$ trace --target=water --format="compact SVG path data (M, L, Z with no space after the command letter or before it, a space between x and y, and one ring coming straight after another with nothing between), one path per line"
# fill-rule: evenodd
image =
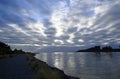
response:
M54 52L52 53L40 53L36 55L36 59L37 58L46 62L50 65L58 68L62 70L68 75L69 75L81 78L82 79L120 79L120 54L119 52L109 53L95 53L87 52L89 53L82 52L84 53L68 52L69 53L65 52Z

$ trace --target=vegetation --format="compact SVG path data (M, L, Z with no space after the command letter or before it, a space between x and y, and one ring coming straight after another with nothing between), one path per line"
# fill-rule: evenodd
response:
M9 45L6 44L2 42L0 42L0 55L4 55L15 54L22 54L26 53L22 50L18 50L16 49L12 50Z
M11 49L10 46L8 46L8 45L1 42L0 43L0 55L9 54L13 51Z
M11 50L10 46L1 42L0 43L0 58L4 58L8 57L6 58L21 54L27 55L26 56L28 63L33 70L34 72L35 70L36 74L35 79L80 79L78 78L73 77L69 76L68 77L65 73L64 75L64 72L56 68L52 67L51 67L47 64L44 62L39 60L34 57L35 54L29 52L25 52L21 50L16 50L18 49Z
M80 79L78 78L77 78L65 75L64 72L56 68L50 67L49 65L42 61L38 60L31 55L29 54L27 54L27 59L29 64L33 70L37 73L35 79Z
M114 49L110 46L101 47L99 46L95 46L84 50L79 50L76 52L120 52L120 47L115 49Z
M14 49L13 51L10 47L10 46L2 42L0 42L0 59L9 58L15 56L19 54L24 54L25 52L21 50Z

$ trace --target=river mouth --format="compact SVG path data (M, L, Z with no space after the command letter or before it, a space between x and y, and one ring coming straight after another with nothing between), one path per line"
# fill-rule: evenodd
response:
M75 52L54 52L50 53L45 52L41 53L35 55L36 58L46 62L51 66L56 67L62 70L68 75L69 75L81 78L82 79L119 79L120 77L120 52L106 53L101 52L101 53L84 52L77 53Z

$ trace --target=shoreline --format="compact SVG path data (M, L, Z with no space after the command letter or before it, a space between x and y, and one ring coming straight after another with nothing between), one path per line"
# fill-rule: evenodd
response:
M1 55L1 58L0 60L8 59L8 60L17 56L21 55L25 55L27 62L27 63L33 71L34 73L35 71L35 78L33 79L79 79L81 78L70 76L65 74L64 71L59 69L55 67L53 67L49 65L45 62L38 59L33 56L37 55L34 53L29 53L31 52L27 53L29 52L22 54L7 54L5 58L3 55ZM2 57L3 56L3 59Z
M32 53L33 54L26 54L27 59L28 63L33 70L33 71L37 72L35 73L37 74L35 79L79 79L79 78L66 75L63 70L57 69L59 68L49 66L46 62L40 60L34 57L36 55Z
M26 68L30 67L33 72L35 72L35 78L33 79L79 79L79 78L66 75L63 71L55 67L53 67L49 66L46 62L40 60L34 57L36 54L31 52L26 52L21 49L19 50L16 49L12 50L9 45L6 44L2 42L0 42L0 58L1 60L8 59L5 61L8 61L15 58L18 59L13 61L19 64L19 65L13 63L12 61L9 62L13 64L6 64L9 65L13 65L10 67L14 69L16 66L17 65L18 68L20 65L23 65L23 68L26 67L25 69L28 69ZM24 57L25 58L22 58L18 56L23 55ZM24 71L24 69L21 70ZM20 62L21 64L18 63ZM26 65L27 65L29 66L25 66ZM12 71L11 69L10 71ZM17 71L16 69L15 71ZM12 77L14 77L13 75Z

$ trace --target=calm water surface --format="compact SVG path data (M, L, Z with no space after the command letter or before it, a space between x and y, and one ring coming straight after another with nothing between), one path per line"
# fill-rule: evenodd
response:
M120 52L108 53L89 53L91 52L86 53L82 52L84 53L68 52L55 52L51 53L40 53L36 55L36 59L37 58L46 62L50 65L58 68L62 70L67 74L69 75L78 77L82 79L120 79Z

